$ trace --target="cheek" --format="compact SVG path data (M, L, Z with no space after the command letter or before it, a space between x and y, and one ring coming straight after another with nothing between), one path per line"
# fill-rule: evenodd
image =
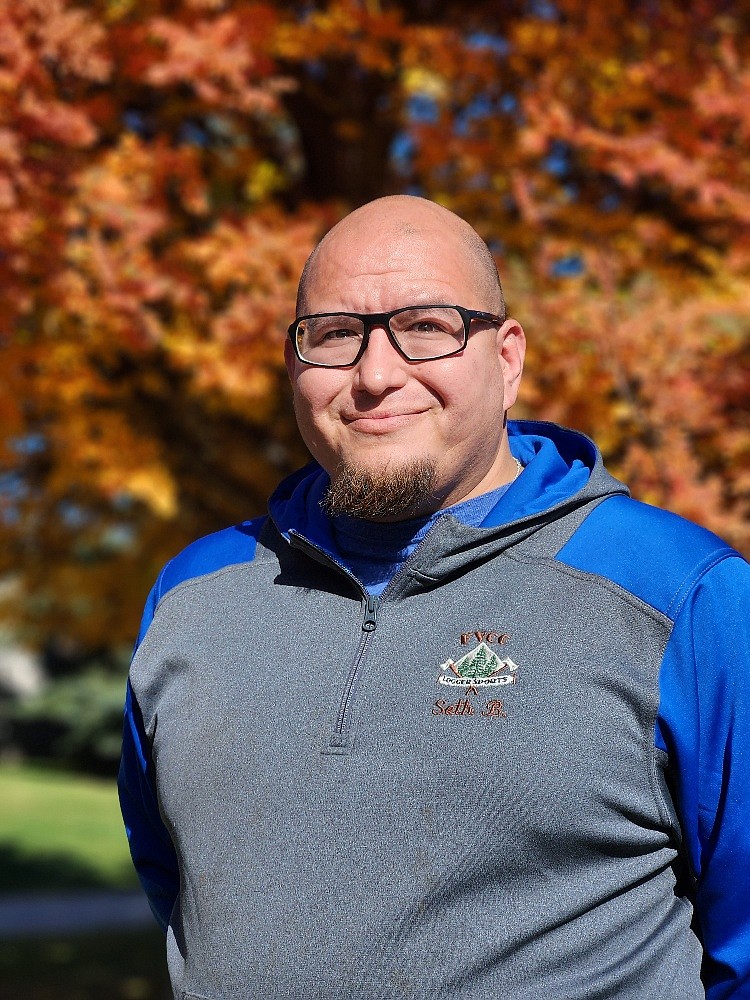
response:
M329 373L314 369L307 368L302 370L296 379L294 387L295 401L298 409L313 415L326 409L337 392Z
M504 409L504 386L502 374L497 360L490 357L463 357L461 365L455 365L451 372L446 372L441 394L443 405L448 416L451 436L464 440L471 439L493 438L497 428L503 425Z
M299 374L294 383L294 403L296 419L301 432L310 448L312 443L309 439L311 435L316 437L333 423L339 410L338 402L340 395L344 388L339 374L315 369L306 369Z
M441 398L445 407L456 412L465 410L474 412L477 417L476 408L480 403L483 409L493 402L496 391L502 392L502 377L490 358L482 358L475 355L464 355L442 361L442 369L430 383L433 391Z

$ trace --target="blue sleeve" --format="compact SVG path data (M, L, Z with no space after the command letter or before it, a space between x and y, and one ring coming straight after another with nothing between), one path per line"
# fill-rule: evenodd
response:
M704 983L708 1000L750 999L750 566L738 556L723 559L705 573L688 594L676 617L660 673L660 709L655 740L669 755L677 806L680 817L686 851L696 880L694 901L697 926L704 948Z
M126 697L123 744L118 783L120 803L133 862L152 910L161 927L166 931L171 913L179 892L179 870L174 846L160 814L151 773L150 747L144 730L141 714L128 681Z
M673 793L681 825L685 851L695 879L694 897L696 926L704 947L703 977L708 1000L750 1000L750 565L721 539L675 515L617 495L600 503L558 554L558 558L582 570L602 574L665 615L673 624L660 669L660 705L655 734L655 745L668 753Z

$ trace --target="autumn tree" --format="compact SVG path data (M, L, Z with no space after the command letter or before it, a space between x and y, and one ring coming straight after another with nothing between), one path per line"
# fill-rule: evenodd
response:
M292 83L279 74L267 52L278 20L272 8L246 4L224 13L214 4L90 4L85 8L59 0L0 3L2 59L2 240L4 416L3 573L17 573L24 617L48 636L71 636L87 647L131 638L138 608L157 563L194 535L258 509L277 478L300 458L278 374L281 332L293 310L295 280L326 214L299 203L292 212L273 196L296 152L285 149L279 97Z
M748 551L749 441L746 423L750 257L750 185L745 150L750 129L749 3L611 3L601 10L582 0L518 3L349 0L287 4L233 0L0 0L0 418L0 574L8 583L7 611L41 641L68 636L85 650L130 641L146 590L163 561L194 536L262 511L275 481L305 458L293 426L280 354L299 272L316 238L344 212L373 197L400 189L432 196L472 221L496 253L512 310L527 328L531 350L520 414L565 422L591 433L637 495L702 521Z

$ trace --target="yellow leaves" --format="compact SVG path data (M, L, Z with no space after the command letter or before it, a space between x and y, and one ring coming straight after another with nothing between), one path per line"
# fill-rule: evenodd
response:
M360 12L357 4L350 2L330 3L327 8L313 13L309 22L314 25L321 34L330 33L349 34L355 32L361 24Z
M158 448L153 441L139 441L121 414L109 412L105 409L88 413L79 406L63 424L51 432L52 438L81 477L104 498L112 502L134 502L144 504L157 518L170 519L177 515L177 485L167 466L159 459ZM64 496L69 489L70 470L60 464L49 478L49 490Z
M106 0L104 12L105 21L110 24L113 24L128 17L135 9L140 0Z
M600 64L600 78L606 80L611 83L617 82L623 76L623 65L620 60L613 58L604 59Z
M105 485L111 495L126 494L145 505L159 518L167 520L177 517L178 509L176 485L173 478L166 469L157 465L151 468L137 469L129 475L123 475Z
M513 28L512 35L513 46L523 53L532 54L536 57L542 57L545 53L558 47L560 40L560 28L556 22L537 19L520 20Z
M159 148L148 147L135 136L126 134L117 146L79 175L76 198L68 208L68 222L73 227L94 225L99 231L107 230L110 244L115 233L129 246L134 247L145 244L165 227L168 217L162 186L162 169L159 165ZM176 158L163 149L165 157L175 163Z
M273 194L284 187L285 181L283 174L273 162L268 160L261 160L254 167L247 181L244 189L246 196L250 202L260 202L265 201Z
M165 335L163 346L174 363L189 372L196 394L218 392L231 405L260 419L272 401L269 396L282 360L282 345L286 327L293 317L296 280L314 243L316 224L312 221L293 222L271 213L265 218L249 218L240 225L221 222L207 238L187 243L181 248L185 264L195 268L215 304L212 311L184 313Z
M393 49L402 38L402 13L396 6L384 11L376 1L362 3L357 0L333 0L321 9L312 9L296 19L290 18L279 24L274 37L273 52L277 58L293 62L327 58L335 60L354 58L358 66L370 72L387 75L394 71Z
M420 94L431 98L440 102L449 96L450 90L448 82L436 72L425 69L422 67L417 66L406 68L402 74L402 85L406 94Z
M273 50L278 59L295 61L305 57L307 41L294 22L281 22L275 31ZM307 55L313 56L308 50Z
M33 370L33 405L45 428L44 436L54 461L46 482L49 497L70 495L74 483L85 483L87 491L110 503L135 502L145 505L157 518L168 519L176 517L178 486L162 456L160 443L151 438L143 437L118 407L124 389L110 383L100 372L95 335L83 338L61 325L38 354ZM111 345L115 354L122 345Z

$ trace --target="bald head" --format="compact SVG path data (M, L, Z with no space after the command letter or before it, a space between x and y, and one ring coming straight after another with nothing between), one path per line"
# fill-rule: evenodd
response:
M403 195L395 195L381 198L363 205L343 219L326 234L308 258L300 279L296 307L298 316L309 312L309 289L320 273L326 258L371 253L377 256L379 246L397 243L414 246L416 255L421 240L439 244L459 245L466 267L470 270L477 297L477 307L505 318L505 305L495 262L486 244L474 229L456 214L426 199Z

